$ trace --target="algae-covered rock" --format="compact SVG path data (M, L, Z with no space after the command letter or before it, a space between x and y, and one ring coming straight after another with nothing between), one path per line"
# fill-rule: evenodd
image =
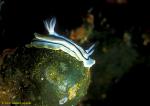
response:
M0 102L8 102L13 104L18 103L22 104L25 103L31 104L31 106L75 106L86 93L87 91L88 86L90 82L90 71L89 69L84 67L83 62L79 61L65 52L58 50L54 50L43 48L37 48L33 47L29 48L25 47L19 47L21 48L17 48L15 52L10 56L4 59L2 66L1 64L0 77L0 94L3 94L3 95L0 96ZM5 95L2 92L6 89L2 89L2 88L6 88L8 92L4 92L7 93L3 99L1 98Z

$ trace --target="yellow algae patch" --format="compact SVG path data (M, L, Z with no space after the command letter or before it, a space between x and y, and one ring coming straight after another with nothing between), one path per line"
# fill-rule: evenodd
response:
M68 93L68 99L71 100L77 95L77 92L80 86L81 85L77 83L77 85L76 83L73 87L69 88Z

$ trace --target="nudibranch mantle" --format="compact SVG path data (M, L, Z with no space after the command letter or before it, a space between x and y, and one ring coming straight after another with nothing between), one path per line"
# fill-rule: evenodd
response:
M90 46L88 50L85 50L81 47L71 40L55 32L54 27L55 29L56 19L54 18L53 17L49 23L47 22L49 21L44 21L45 26L48 32L49 32L49 36L45 36L35 33L35 37L31 43L31 45L35 46L39 45L37 46L44 46L46 48L56 50L61 50L76 58L78 60L83 62L84 66L84 67L88 67L88 68L92 67L95 63L95 60L90 58L89 56L92 55L92 54L94 51L95 44L94 43L91 47Z

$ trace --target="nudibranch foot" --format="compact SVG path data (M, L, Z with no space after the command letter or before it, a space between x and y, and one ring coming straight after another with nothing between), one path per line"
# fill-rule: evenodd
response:
M51 45L51 43L43 42L44 41L40 41L36 42L38 41L33 41L33 43L32 41L30 45L33 47L41 48L45 48L55 50L60 50L61 46L62 45L54 44L56 45Z
M76 59L81 61L79 57L78 57L74 51L72 51L68 48L60 44L55 43L51 43L44 41L40 40L42 41L39 41L35 40L31 42L31 45L34 47L41 48L45 47L44 48L55 50L61 50L67 53L70 53L71 56L76 58Z

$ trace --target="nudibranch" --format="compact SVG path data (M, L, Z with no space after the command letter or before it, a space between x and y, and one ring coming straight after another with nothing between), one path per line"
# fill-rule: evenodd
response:
M76 58L78 60L83 62L85 68L86 67L90 68L91 67L95 64L95 60L90 58L90 57L94 51L95 44L94 44L90 47L88 48L90 49L85 50L81 47L71 40L55 32L56 19L54 18L52 18L50 22L46 21L44 21L45 26L49 34L49 36L45 36L37 33L33 34L35 35L35 37L31 43L32 46L40 46L50 49L57 50L61 50Z

